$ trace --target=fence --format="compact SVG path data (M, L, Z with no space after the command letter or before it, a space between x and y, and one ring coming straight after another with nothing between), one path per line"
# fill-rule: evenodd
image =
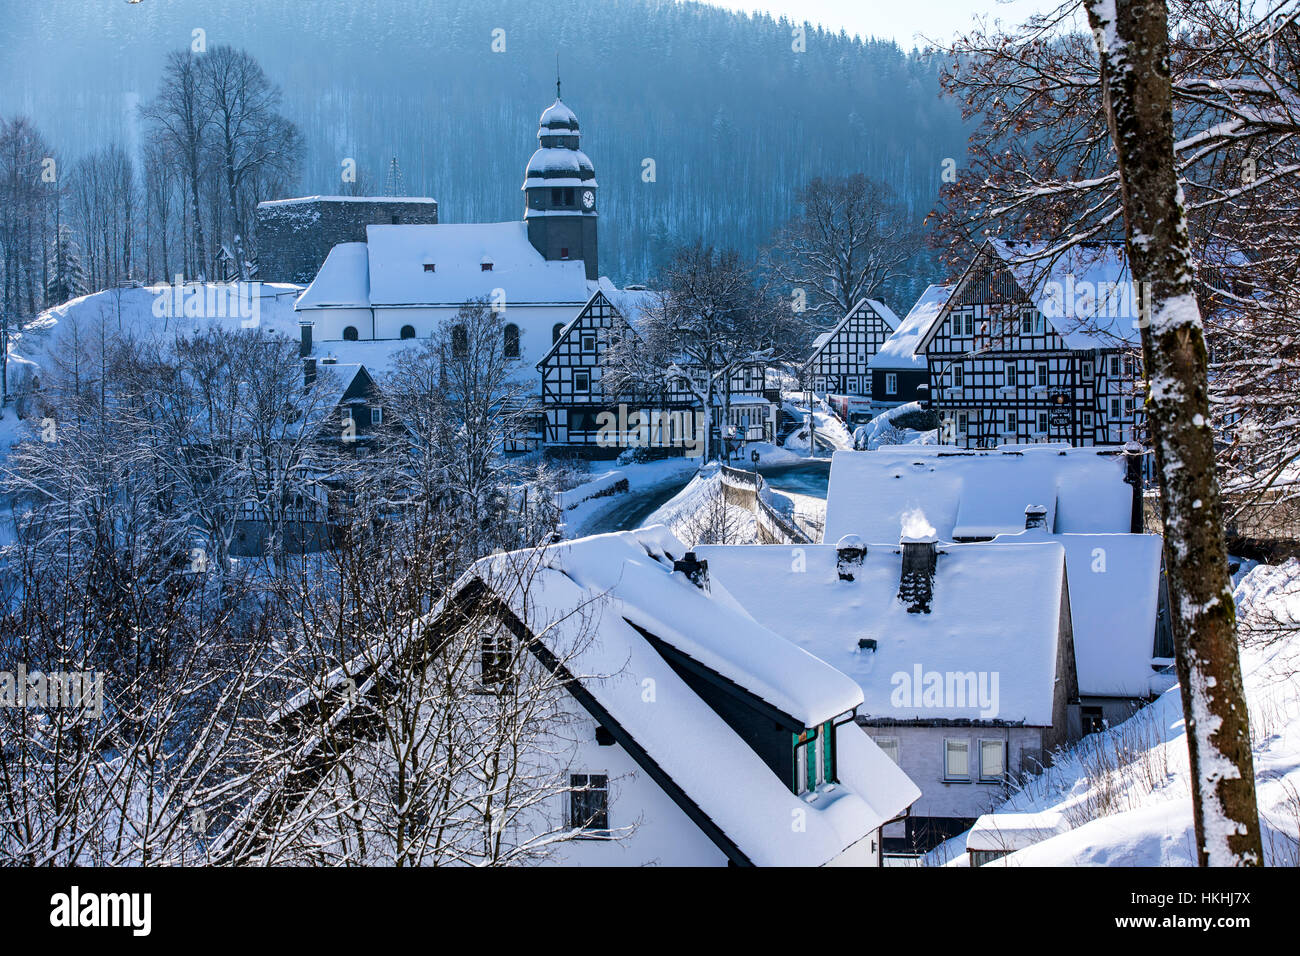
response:
M738 469L722 465L721 473L725 500L730 504L755 512L760 542L767 544L804 544L813 543L813 538L806 533L790 518L773 508L762 494L763 477L755 472Z

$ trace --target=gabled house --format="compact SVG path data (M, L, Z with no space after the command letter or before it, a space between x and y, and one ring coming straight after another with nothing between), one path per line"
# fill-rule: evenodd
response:
M604 355L612 340L637 334L643 312L652 303L655 293L642 289L617 290L612 288L597 291L572 321L553 327L554 342L536 366L541 374L542 441L551 452L592 457L615 457L627 447L646 447L677 455L697 446L697 410L701 404L694 391L681 381L669 381L658 393L612 393L603 386ZM773 440L780 391L768 388L766 363L754 362L739 366L724 385L728 406L727 432L756 440ZM610 414L619 425L612 433L604 414ZM639 435L630 415L645 423ZM715 432L723 424L714 416Z
M1135 286L1121 244L1082 245L1054 255L1043 243L1013 243L991 238L975 255L917 348L926 358L933 407L941 419L940 443L967 448L986 448L1015 443L1062 442L1077 446L1123 443L1138 438L1142 419L1137 393L1140 375L1139 320Z
M494 556L477 562L427 620L419 638L395 648L393 654L433 665L445 630L466 621L500 620L511 637L561 680L567 693L566 737L576 737L576 746L526 757L531 761L556 760L553 770L573 786L546 798L542 818L576 830L576 838L557 843L550 862L574 865L879 865L882 827L904 813L920 792L871 740L851 726L863 699L857 684L827 664L757 623L712 590L708 567L661 527L564 542L530 552ZM358 693L342 699L327 725L350 729L338 739L314 739L305 744L285 772L301 781L295 793L307 794L314 781L348 758L358 728L349 715L363 713L389 668L381 663L352 670ZM269 794L248 806L219 843L216 856L230 862L257 852L259 833L294 807ZM500 647L498 631L483 631L483 680ZM287 716L322 699L307 690L283 709Z
M837 394L866 397L873 395L872 374L869 363L889 336L899 327L899 318L884 302L863 298L833 328L815 338L813 349L802 370L804 379L817 392L823 395Z
M1064 548L1056 542L941 544L920 520L883 545L849 537L837 545L700 547L696 554L708 563L715 588L738 603L752 618L856 680L865 698L855 721L920 787L922 795L906 818L885 829L886 850L920 852L965 829L1004 797L1009 780L1039 770L1056 747L1071 739L1077 688Z
M924 352L918 351L921 342L938 316L952 291L952 286L930 285L868 363L870 374L872 407L879 411L916 401L928 401L929 370Z

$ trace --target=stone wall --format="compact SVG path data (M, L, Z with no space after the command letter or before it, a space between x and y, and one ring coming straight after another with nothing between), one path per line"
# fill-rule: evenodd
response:
M349 197L311 197L301 199L264 202L257 207L258 277L261 281L307 284L314 279L331 248L338 243L365 241L367 224L437 224L437 202L429 199Z

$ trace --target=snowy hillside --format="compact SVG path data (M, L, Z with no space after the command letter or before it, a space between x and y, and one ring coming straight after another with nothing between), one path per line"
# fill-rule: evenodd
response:
M997 809L998 813L1058 812L1070 829L1004 858L1009 866L1195 866L1196 862L1187 749L1179 690L1176 686L1132 718L1107 731L1086 737L1060 757L1056 764ZM1242 667L1250 713L1254 765L1266 863L1289 867L1300 864L1300 562L1292 559L1282 566L1257 566L1241 578L1235 593L1243 638ZM926 860L931 864L966 865L966 833L936 848Z

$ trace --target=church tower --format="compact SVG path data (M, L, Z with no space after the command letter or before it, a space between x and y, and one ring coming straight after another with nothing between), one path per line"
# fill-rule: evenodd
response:
M576 115L560 99L560 85L557 78L557 99L540 117L538 133L539 147L528 161L523 189L526 194L525 219L529 241L546 260L583 260L588 280L598 279L596 185L592 162L579 147L580 132Z

